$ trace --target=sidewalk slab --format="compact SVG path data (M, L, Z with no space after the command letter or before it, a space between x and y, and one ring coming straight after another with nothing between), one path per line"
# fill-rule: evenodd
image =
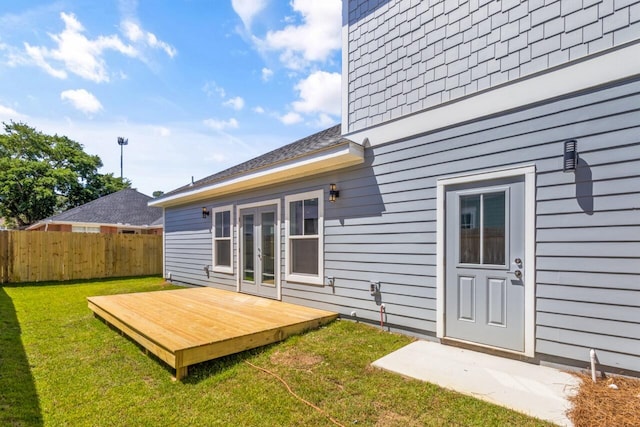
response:
M409 377L428 382L539 418L563 426L572 426L565 412L570 408L568 397L578 389L579 381L575 376L557 369L527 363L432 342L419 340L412 343L374 362L373 366Z

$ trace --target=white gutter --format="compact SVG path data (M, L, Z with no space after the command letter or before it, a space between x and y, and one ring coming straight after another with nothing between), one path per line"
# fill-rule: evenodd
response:
M358 143L350 142L321 151L302 158L293 159L237 176L233 176L225 180L150 201L148 205L154 207L168 207L238 192L288 181L302 177L343 168L364 162L364 147Z

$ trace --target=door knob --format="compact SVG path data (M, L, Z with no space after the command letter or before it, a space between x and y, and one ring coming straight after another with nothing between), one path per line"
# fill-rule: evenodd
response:
M522 274L521 270L516 270L514 273L514 274L517 279L521 279L522 278Z

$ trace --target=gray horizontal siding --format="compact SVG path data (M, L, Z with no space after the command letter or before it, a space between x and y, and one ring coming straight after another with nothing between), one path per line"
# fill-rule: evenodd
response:
M165 209L165 274L171 273L172 280L176 282L202 286L215 286L223 289L236 290L236 276L210 271L208 278L204 267L212 267L212 255L211 217L202 218L202 204L200 204L177 208Z
M589 348L596 348L602 363L640 372L640 356L632 351L638 335L624 331L640 330L640 200L640 81L635 81L421 136L367 149L365 164L235 196L235 200L227 199L203 203L211 207L278 199L283 207L284 195L324 188L326 197L328 183L337 182L341 197L334 203L325 202L325 256L324 275L336 278L334 287L282 282L282 300L335 311L372 322L379 321L379 303L386 304L386 321L401 329L433 336L436 330L436 184L439 177L511 165L536 164L536 351L542 359L557 357L587 362ZM201 203L166 210L167 269L190 283L235 289L235 275L214 275L207 280L202 267L211 263L210 220L201 219ZM577 138L581 169L576 173L562 173L563 140ZM382 291L378 300L369 294L369 281L380 281ZM281 267L284 272L284 229L280 229L283 252Z
M552 284L566 286L581 286L592 287L596 289L619 289L638 290L638 275L624 274L609 271L602 273L595 272L575 271L558 270L550 271L542 271L538 270L536 275L538 283Z

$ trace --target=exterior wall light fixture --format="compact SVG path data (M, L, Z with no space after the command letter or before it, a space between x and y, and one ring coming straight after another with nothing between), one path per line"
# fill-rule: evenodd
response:
M207 207L202 207L202 218L206 218L209 217L210 213L210 211L208 211Z
M331 202L335 202L336 200L339 196L339 190L337 190L336 184L332 183L331 185L330 183L329 200Z
M578 162L577 141L575 140L568 140L564 142L563 172L570 172L575 171Z

